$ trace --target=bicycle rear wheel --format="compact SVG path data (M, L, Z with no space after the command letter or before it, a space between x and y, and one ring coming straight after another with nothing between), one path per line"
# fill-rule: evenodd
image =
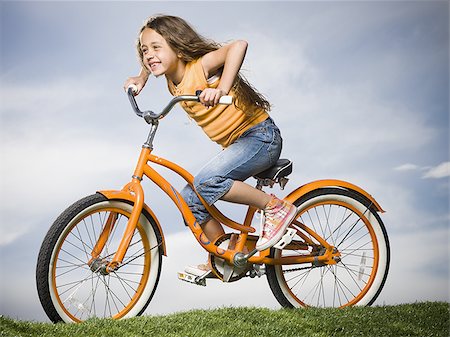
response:
M296 220L312 229L341 253L341 260L337 264L325 265L318 263L295 265L266 265L267 278L273 294L281 305L288 308L313 306L318 307L341 307L357 305L370 305L374 302L381 291L388 273L390 257L388 237L383 223L369 201L358 194L347 190L336 188L326 188L313 191L293 202L299 210ZM306 251L304 245L295 247L291 244L282 250L271 248L271 257L307 255L313 251L311 247ZM306 235L316 245L317 254L320 254L320 244L310 236ZM303 239L297 235L292 242L302 243ZM292 228L298 229L293 223Z
M80 322L93 317L120 319L140 315L144 311L151 300L160 276L162 259L161 236L153 218L143 212L140 217L128 249L120 268L110 273L105 272L104 267L114 256L131 213L133 206L124 201L109 200L99 193L79 200L63 212L54 223L48 232L42 244L39 255L36 272L37 289L41 303L48 317L54 322ZM93 262L91 253L107 222L113 220L105 246L97 259Z

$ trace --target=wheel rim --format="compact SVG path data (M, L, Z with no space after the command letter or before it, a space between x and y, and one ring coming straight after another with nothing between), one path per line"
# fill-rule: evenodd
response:
M299 213L297 220L305 224L325 239L330 244L337 248L341 254L341 261L334 265L327 265L319 267L276 266L279 277L282 281L282 287L297 304L301 306L334 307L342 307L355 305L360 301L372 286L377 272L379 257L379 251L377 238L373 228L368 218L372 213L366 208L362 213L359 208L344 201L326 200L313 203ZM288 256L305 254L307 251L287 250L276 250L276 255Z
M151 258L149 242L147 235L142 225L138 223L121 268L104 276L99 269L91 270L88 262L91 258L90 254L103 227L111 213L117 213L117 219L103 250L98 258L102 259L111 260L115 253L130 215L127 211L113 207L100 207L78 217L72 221L63 233L58 241L52 261L51 278L53 293L61 309L72 321L79 322L92 317L110 317L116 319L123 318L136 304L144 291L148 278L151 265Z

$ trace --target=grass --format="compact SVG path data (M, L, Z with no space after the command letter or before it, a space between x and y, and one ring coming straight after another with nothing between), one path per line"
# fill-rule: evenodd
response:
M226 308L211 310L196 310L163 316L145 316L119 321L104 319L92 319L80 324L58 324L18 321L3 317L0 318L0 336L74 336L107 337L118 336L122 337L135 336L190 336L194 337L233 336L265 337L270 336L278 337L289 336L327 337L334 336L374 336L378 337L417 336L423 337L432 336L449 336L449 302L426 302L393 306L365 307L357 307L345 309L305 309L289 310L285 309L275 310L260 308Z

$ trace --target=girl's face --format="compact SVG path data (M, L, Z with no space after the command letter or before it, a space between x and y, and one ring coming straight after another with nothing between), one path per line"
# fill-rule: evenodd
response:
M165 75L174 82L179 82L178 78L180 70L179 64L184 64L173 49L169 46L164 38L154 30L147 28L142 31L140 38L140 43L143 56L143 62L147 69L155 76Z

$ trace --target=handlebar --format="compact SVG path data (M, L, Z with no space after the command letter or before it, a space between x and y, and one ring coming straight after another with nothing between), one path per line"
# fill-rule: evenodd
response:
M187 95L175 96L162 111L161 113L155 113L149 110L145 111L141 111L138 106L135 98L134 93L137 89L135 85L130 85L127 89L127 94L130 102L134 111L138 116L143 118L148 124L152 124L166 116L176 104L182 101L189 101L200 102L199 95L202 94L200 90L196 92L196 95ZM232 96L222 96L219 101L219 104L226 105L232 105Z

